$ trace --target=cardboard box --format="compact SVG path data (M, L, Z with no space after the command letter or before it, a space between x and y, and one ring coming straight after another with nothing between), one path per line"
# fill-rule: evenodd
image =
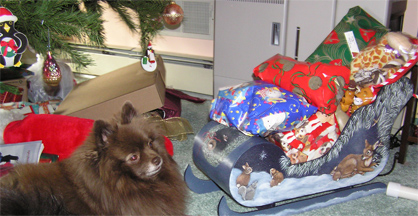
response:
M55 112L57 114L72 116L97 120L98 119L108 119L113 117L116 113L120 112L123 105L126 101L130 101L139 112L142 113L162 107L164 105L165 93L165 69L163 61L161 57L157 55L157 69L153 72L146 72L142 67L140 61L84 82L76 86L67 96L59 106Z
M27 102L28 100L28 91L27 82L26 78L18 78L20 79L15 79L3 81L0 81L2 83L3 83L18 87L23 89L22 96L22 101Z

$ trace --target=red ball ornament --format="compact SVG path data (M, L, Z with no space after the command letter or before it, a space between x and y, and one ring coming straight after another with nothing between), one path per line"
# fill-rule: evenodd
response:
M46 84L50 86L58 86L61 80L61 71L56 61L53 57L51 51L47 51L47 56L44 62L43 71L43 79Z
M176 25L181 23L183 19L184 15L183 9L173 1L164 9L163 14L163 18L166 23L170 25Z

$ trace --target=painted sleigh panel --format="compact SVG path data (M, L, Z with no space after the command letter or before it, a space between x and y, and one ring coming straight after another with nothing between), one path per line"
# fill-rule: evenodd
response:
M204 126L200 132L196 135L193 150L193 158L196 166L212 180L218 186L227 193L236 201L242 205L250 207L258 207L285 200L363 183L371 180L377 176L384 168L388 159L391 128L397 116L412 95L413 87L408 78L402 78L396 83L383 87L374 103L360 108L350 118L338 139L329 151L321 157L304 163L292 165L288 156L277 146L258 136L249 137L241 133L235 128L225 126L213 121Z

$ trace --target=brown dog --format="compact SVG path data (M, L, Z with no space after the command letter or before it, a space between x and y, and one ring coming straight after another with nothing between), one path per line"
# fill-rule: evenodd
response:
M71 157L60 162L48 164L30 164L16 166L12 172L0 179L0 207L2 215L11 214L16 215L27 214L31 215L38 214L47 215L64 214L111 215L185 215L185 209L187 189L174 161L166 151L163 138L154 127L141 118L137 117L137 113L130 103L126 103L123 107L120 118L111 122L100 120L95 121L91 136L75 151Z

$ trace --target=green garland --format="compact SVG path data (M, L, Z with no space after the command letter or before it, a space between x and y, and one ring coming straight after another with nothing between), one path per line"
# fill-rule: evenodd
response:
M86 45L100 47L105 47L104 42L105 38L102 17L103 9L100 2L108 3L111 8L118 13L122 21L124 21L131 31L141 34L140 44L144 54L147 47L147 43L152 40L163 27L160 17L164 9L170 2L169 0L117 0L113 1L99 0L56 0L52 1L48 0L0 0L0 5L9 9L18 19L14 27L27 36L30 45L36 52L45 56L49 49L62 58L68 58L80 68L85 67L93 63L89 56L80 52L75 50L71 45L70 38L77 38L82 43ZM137 17L131 17L127 12L128 8L136 12ZM85 9L82 11L78 5L83 4Z

